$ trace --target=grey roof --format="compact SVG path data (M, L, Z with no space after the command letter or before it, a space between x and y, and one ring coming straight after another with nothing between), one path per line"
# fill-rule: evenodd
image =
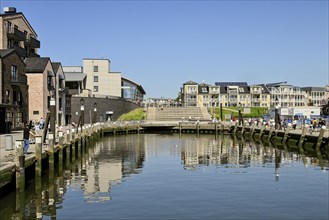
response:
M55 72L57 72L59 68L61 65L61 63L59 62L52 62L51 64L54 71Z
M199 84L191 80L189 80L189 81L183 84L184 85L197 85Z
M325 87L302 87L301 90L306 91L317 91L321 92L325 91Z
M86 78L87 74L83 73L71 72L65 72L66 82L69 82L82 81Z
M215 85L218 86L241 86L239 87L244 86L248 86L247 82L215 82Z
M266 87L271 87L286 86L292 86L288 84L287 81L285 81L283 82L270 83L266 84Z
M29 57L24 60L24 61L26 65L26 73L42 73L46 67L47 63L51 60L50 59L49 57Z
M1 49L0 52L0 57L3 58L15 51L14 49Z
M198 86L208 86L208 87L212 85L210 85L205 83L200 83L202 84L198 84Z

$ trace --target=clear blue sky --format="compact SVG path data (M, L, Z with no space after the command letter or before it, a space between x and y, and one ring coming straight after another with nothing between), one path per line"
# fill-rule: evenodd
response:
M212 84L218 81L244 81L250 84L279 82L284 81L297 86L324 86L329 83L328 60L328 1L214 1L137 1L113 1L109 0L97 1L79 1L67 0L51 1L23 0L17 1L1 0L1 7L13 6L23 13L36 31L41 42L40 55L50 57L52 61L60 62L65 66L82 66L82 58L107 58L111 61L112 71L122 72L124 76L142 85L147 93L147 97L155 97L176 98L182 84L190 80Z

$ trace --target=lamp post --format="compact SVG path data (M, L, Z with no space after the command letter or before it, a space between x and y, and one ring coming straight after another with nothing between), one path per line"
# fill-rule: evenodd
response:
M55 126L56 112L56 108L55 93L55 89L56 88L52 87L50 89L50 101L49 105L50 115L50 121L49 119L50 125L50 133L51 131L54 135L55 133Z
M279 105L277 97L276 96L275 103L275 129L281 129L281 123L280 116L278 111Z
M94 121L93 119L94 123L96 123L97 115L97 104L98 103L94 102Z
M241 112L241 102L239 102L238 113L239 121L239 125L243 125L243 120Z
M80 110L81 127L81 129L84 124L84 99L82 98L81 97L80 102L81 105Z

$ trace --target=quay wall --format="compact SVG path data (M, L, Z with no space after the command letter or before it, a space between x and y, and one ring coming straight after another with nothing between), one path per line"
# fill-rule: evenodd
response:
M96 117L96 121L103 122L107 121L107 117L106 112L113 112L112 121L118 119L121 115L129 112L137 108L142 107L130 101L124 99L118 98L117 99L111 98L86 97L85 97L83 97L84 101L84 124L92 124L94 117L94 103L98 104L97 105ZM78 123L81 110L81 106L80 101L81 97L71 97L71 122Z

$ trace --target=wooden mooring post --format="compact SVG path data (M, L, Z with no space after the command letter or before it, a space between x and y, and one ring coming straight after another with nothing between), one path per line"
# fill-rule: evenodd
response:
M16 140L15 144L16 150L15 160L16 168L16 190L18 193L21 192L25 192L25 165L24 146L24 140Z
M306 133L309 129L309 126L308 125L304 125L304 127L303 127L301 135L299 139L298 146L299 148L303 147L303 145L305 138Z
M323 139L323 137L326 131L326 126L322 126L319 134L315 149L320 149L321 144Z
M282 142L282 143L286 144L287 142L288 137L290 129L291 129L291 123L289 123L285 131L284 136Z
M42 136L36 136L35 139L35 160L36 158L35 165L35 198L36 214L36 218L38 219L42 219L43 216L42 211Z

